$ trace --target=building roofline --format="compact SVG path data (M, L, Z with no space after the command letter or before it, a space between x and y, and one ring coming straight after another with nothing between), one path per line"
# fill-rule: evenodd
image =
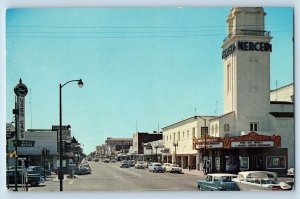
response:
M283 89L284 89L294 84L295 83L291 83L289 84L276 89L269 91L272 92L277 91Z
M229 115L235 112L236 111L233 111L222 115L215 118L210 119L209 121L210 121L221 118L225 116Z
M205 115L205 116L196 115L196 116L191 117L178 122L172 124L164 127L161 129L164 129L172 126L178 124L185 122L187 122L189 120L193 119L197 119L199 116L199 118L203 117L201 118L208 117L217 117L215 116L209 116Z

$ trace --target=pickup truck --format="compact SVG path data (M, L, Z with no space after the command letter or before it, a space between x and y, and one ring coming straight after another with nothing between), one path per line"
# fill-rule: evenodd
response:
M41 175L37 174L27 174L28 178L28 184L33 187L36 186L37 186L41 183L45 182L44 178ZM15 184L15 170L9 170L5 172L8 177L9 184ZM17 184L22 184L22 171L23 170L19 169L17 171Z

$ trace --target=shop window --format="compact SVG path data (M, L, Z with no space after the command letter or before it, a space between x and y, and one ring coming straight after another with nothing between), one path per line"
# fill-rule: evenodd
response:
M250 124L250 131L257 131L258 129L258 123L254 122L253 122L251 123Z
M268 156L266 157L267 169L286 169L286 157L284 156Z
M240 161L240 169L241 171L248 170L249 170L249 157L240 157L242 156L239 157Z

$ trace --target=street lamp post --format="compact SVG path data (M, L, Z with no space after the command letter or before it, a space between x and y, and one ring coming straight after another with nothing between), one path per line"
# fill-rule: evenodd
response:
M63 191L63 181L62 164L62 132L62 87L71 82L78 82L79 89L83 87L83 83L81 79L77 80L71 80L63 84L59 84L59 110L60 126L59 130L60 134L59 133L60 137L60 148L59 152L60 156L60 166L58 175L60 182L60 191Z
M174 142L173 145L175 148L175 163L174 161L175 165L177 161L176 160L176 149L178 145L178 142Z
M15 97L15 109L13 110L13 114L15 114L15 174L14 178L15 182L15 190L13 191L18 191L17 174L18 170L17 172L18 162L18 158L17 154L18 154L17 150L18 140L18 124L19 110L17 106L17 97Z
M207 147L207 129L208 131L206 124L206 118L204 118L200 116L197 117L201 118L204 122L204 130L201 129L202 132L204 132L204 152L203 157L204 157L207 158L208 160L208 156L206 157ZM204 172L206 176L207 172L207 167L206 163L207 163L205 159L204 161Z

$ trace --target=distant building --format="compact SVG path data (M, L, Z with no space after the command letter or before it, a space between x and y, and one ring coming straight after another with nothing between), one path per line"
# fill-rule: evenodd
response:
M143 157L142 155L144 161L157 162L162 162L162 149L164 148L163 141L164 140L155 140L157 141L147 142L149 143L144 143L143 148L143 152L144 150ZM142 160L141 157L140 160Z
M191 169L199 168L200 162L199 157L197 157L197 150L193 149L192 145L193 139L202 137L204 132L204 129L208 129L209 124L209 120L216 116L193 116L193 117L186 119L170 125L162 128L163 130L163 143L164 147L162 155L163 162L174 163L179 164L183 168L188 168L189 165Z
M157 132L152 133L144 132L138 132L133 134L133 145L132 150L133 152L138 154L142 154L144 153L143 144L146 143L153 141L160 140L162 140L162 132L157 133Z
M294 83L287 85L274 90L271 90L270 97L270 101L272 102L276 101L289 102L294 102Z
M106 146L105 155L109 156L114 155L116 155L118 153L128 153L129 151L130 146L132 146L133 140L132 138L116 138L108 137L105 142Z

